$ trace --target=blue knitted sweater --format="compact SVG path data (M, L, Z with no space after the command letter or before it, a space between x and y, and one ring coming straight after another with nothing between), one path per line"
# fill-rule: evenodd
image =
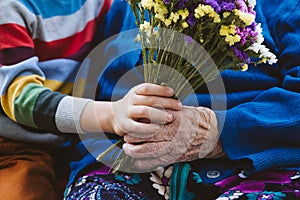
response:
M217 101L227 101L227 110L215 110L219 121L225 120L225 124L220 125L221 136L220 138L225 152L231 160L248 159L252 160L253 170L257 171L273 167L284 168L300 168L300 62L300 1L290 0L259 0L256 5L257 21L262 23L263 33L265 37L265 44L277 55L279 62L272 66L265 65L251 66L247 72L241 72L226 70L221 74L226 88L226 95L219 95ZM126 56L122 56L110 66L110 72L102 76L100 80L102 87L98 99L111 99L112 89L123 73L135 67L141 58L139 52L133 52ZM96 162L94 157L86 151L86 147L95 151L95 155L102 151L110 145L106 140L98 140L89 139L79 146L84 156L82 160L72 163L71 183L79 172L88 165ZM131 12L121 12L117 9L111 9L102 24L105 30L110 30L120 24L122 31L135 28L134 17ZM202 106L211 106L211 95L208 94L204 86L197 91L197 103ZM110 46L127 45L123 37L118 39ZM120 96L128 91L130 83L117 90ZM137 76L135 80L126 81L142 82L142 76ZM109 32L101 32L101 37L109 37ZM191 105L195 104L187 98L184 103ZM122 22L118 21L120 17L125 18ZM123 11L130 8L122 7Z
M277 56L280 62L275 66L261 66L251 67L249 71L245 73L238 73L230 71L223 73L223 79L225 82L228 94L227 98L230 108L227 110L224 127L221 136L223 147L230 159L250 158L256 170L260 170L272 167L284 167L296 165L300 167L300 68L300 1L290 0L259 0L256 5L257 21L261 22L265 39L265 43ZM220 117L223 112L217 112Z

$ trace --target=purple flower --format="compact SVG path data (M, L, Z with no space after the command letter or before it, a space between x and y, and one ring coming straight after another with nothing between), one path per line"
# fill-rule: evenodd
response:
M212 6L214 10L218 13L221 11L221 6L220 8L219 0L203 0L203 4L204 3L211 6L211 8Z
M236 7L234 3L230 2L223 1L221 4L221 7L222 11L233 11L231 10L236 9Z
M192 37L190 36L184 36L185 42L187 44L192 44L194 41Z
M256 11L255 13L254 8L250 7L248 9L250 14L256 15Z
M240 39L240 44L243 45L247 42L247 38L248 34L247 30L244 28L236 28L236 33L240 36L241 40Z
M162 1L166 4L170 4L171 2L171 0L164 0Z
M197 21L195 17L193 16L195 15L190 13L187 19L187 24L188 22L189 26L195 26L195 25Z
M236 56L241 60L248 64L250 64L250 60L251 61L249 56L243 51L239 50L236 46L232 47L231 48Z
M175 6L175 9L178 10L185 8L186 8L186 3L190 2L188 1L190 0L179 0Z
M195 17L194 16L194 11L197 6L198 5L192 5L192 6L188 8L189 12L189 15L187 19L187 24L188 22L189 26L195 26L195 25L197 21Z
M254 38L256 38L258 34L255 30L256 29L256 25L257 25L254 21L250 26L244 27L239 27L236 29L236 33L241 37L240 45L244 45L246 42L250 42L252 45L254 42Z
M187 18L187 20L186 20L190 27L191 26L195 26L197 22L197 20L194 15L195 13L195 7L196 9L198 5L194 4L192 6L191 4L188 8L189 12L189 16Z
M256 38L258 34L256 31L256 28L257 24L258 23L254 22L249 26L248 25L249 29L249 34L252 38Z
M243 12L244 12L248 13L249 11L248 12L248 7L245 2L244 0L236 0L236 2L238 9L242 11Z

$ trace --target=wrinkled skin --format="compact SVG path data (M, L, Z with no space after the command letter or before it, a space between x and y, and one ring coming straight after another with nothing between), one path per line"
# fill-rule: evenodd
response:
M222 148L219 139L219 132L217 126L217 120L214 112L208 108L200 107L189 107L185 106L179 111L170 111L173 116L173 121L162 126L162 128L154 135L147 138L143 137L137 137L127 133L124 137L126 143L122 146L126 154L136 159L135 164L138 169L145 170L149 170L177 162L192 161L201 158L211 158L223 156Z

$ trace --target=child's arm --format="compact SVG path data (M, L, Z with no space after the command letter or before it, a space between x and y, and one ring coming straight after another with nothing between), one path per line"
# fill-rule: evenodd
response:
M101 131L115 133L122 136L126 133L137 134L144 134L148 136L156 132L160 128L160 124L173 121L173 116L164 109L181 110L181 103L177 100L171 98L175 92L170 88L152 84L145 83L132 88L122 99L116 102L92 102L87 104L81 116L81 126L84 131L91 132L97 132ZM145 121L151 123L141 123L138 119L142 119Z
M94 26L88 26L79 32L70 33L66 30L61 28L61 24L58 19L71 18L78 17L77 14L68 13L62 16L54 16L44 15L43 11L32 9L18 1L9 0L0 3L0 6L3 10L0 15L0 83L1 105L6 115L17 123L55 133L68 133L88 131L99 131L103 129L110 132L117 132L120 136L125 131L142 131L140 126L136 129L133 117L122 110L125 108L132 108L136 110L130 111L134 116L141 112L141 117L151 118L144 113L149 111L150 115L154 109L150 107L156 104L160 104L164 107L173 108L177 106L172 105L175 101L171 99L161 102L161 98L147 104L147 100L152 99L156 96L171 97L163 92L154 93L142 92L132 96L148 96L138 103L142 104L145 99L145 105L149 110L145 111L145 107L127 104L127 100L123 99L115 103L103 102L97 102L87 99L79 98L68 96L72 91L72 85L77 71L80 64L77 60L81 59L79 55L84 48L91 42L87 38L93 39L89 34L95 30L89 28ZM87 105L88 116L80 120L80 116L86 105ZM158 121L165 121L165 117L162 111L159 111L160 114L156 114ZM97 115L97 123L92 123L94 110L95 108ZM73 27L74 21L64 20L65 25ZM86 38L87 41L75 40L79 33L81 37ZM80 21L85 22L88 16L81 15ZM89 11L98 7L99 5L95 5L90 8L88 13L95 13ZM77 13L81 13L84 8L80 8ZM97 23L93 21L89 21L90 24ZM125 98L130 100L130 94ZM117 111L111 109L116 107L118 107ZM46 32L51 29L53 32ZM41 5L36 5L37 9ZM84 130L80 129L82 125ZM93 3L97 4L98 0ZM155 113L159 110L155 109Z

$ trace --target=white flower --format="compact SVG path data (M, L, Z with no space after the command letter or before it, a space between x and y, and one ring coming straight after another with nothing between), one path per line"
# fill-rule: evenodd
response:
M268 62L270 65L275 64L273 63L277 63L278 60L275 55L271 53L272 55L269 57Z
M141 31L145 31L146 32L150 29L152 29L152 27L149 22L145 21L144 22L144 23L139 25L141 26L139 27Z
M152 0L141 0L141 4L143 8L151 9L155 4Z
M258 23L256 27L256 31L258 34L257 38L257 42L258 44L262 44L264 40L264 38L262 34L263 31L260 23Z
M260 61L257 63L264 63L268 62L268 64L272 65L278 61L276 57L273 53L271 53L269 49L264 45L256 43L255 43L248 47L248 50L250 50L256 53L257 54L259 54Z
M254 8L256 4L256 0L248 0L248 4L250 8L251 7Z
M144 23L142 24L140 24L139 28L141 33L145 33L145 35L143 35L147 38L145 38L147 43L149 44L150 42L150 40L154 39L158 39L159 37L158 29L152 26L151 26L150 22L144 21ZM135 39L135 41L140 42L141 40L141 35L138 35Z
M258 54L262 45L257 43L253 43L249 48L248 46L248 50L250 50Z
M263 44L261 49L260 50L260 54L261 52L260 58L263 58L263 62L269 61L268 62L268 64L272 65L272 64L277 62L276 56L272 53L270 52L268 48L266 48Z
M173 166L169 166L168 168L159 168L159 169L155 171L150 173L151 176L150 179L153 183L153 187L158 190L158 193L163 196L164 196L164 198L168 200L170 197L170 179L172 174L173 168Z

